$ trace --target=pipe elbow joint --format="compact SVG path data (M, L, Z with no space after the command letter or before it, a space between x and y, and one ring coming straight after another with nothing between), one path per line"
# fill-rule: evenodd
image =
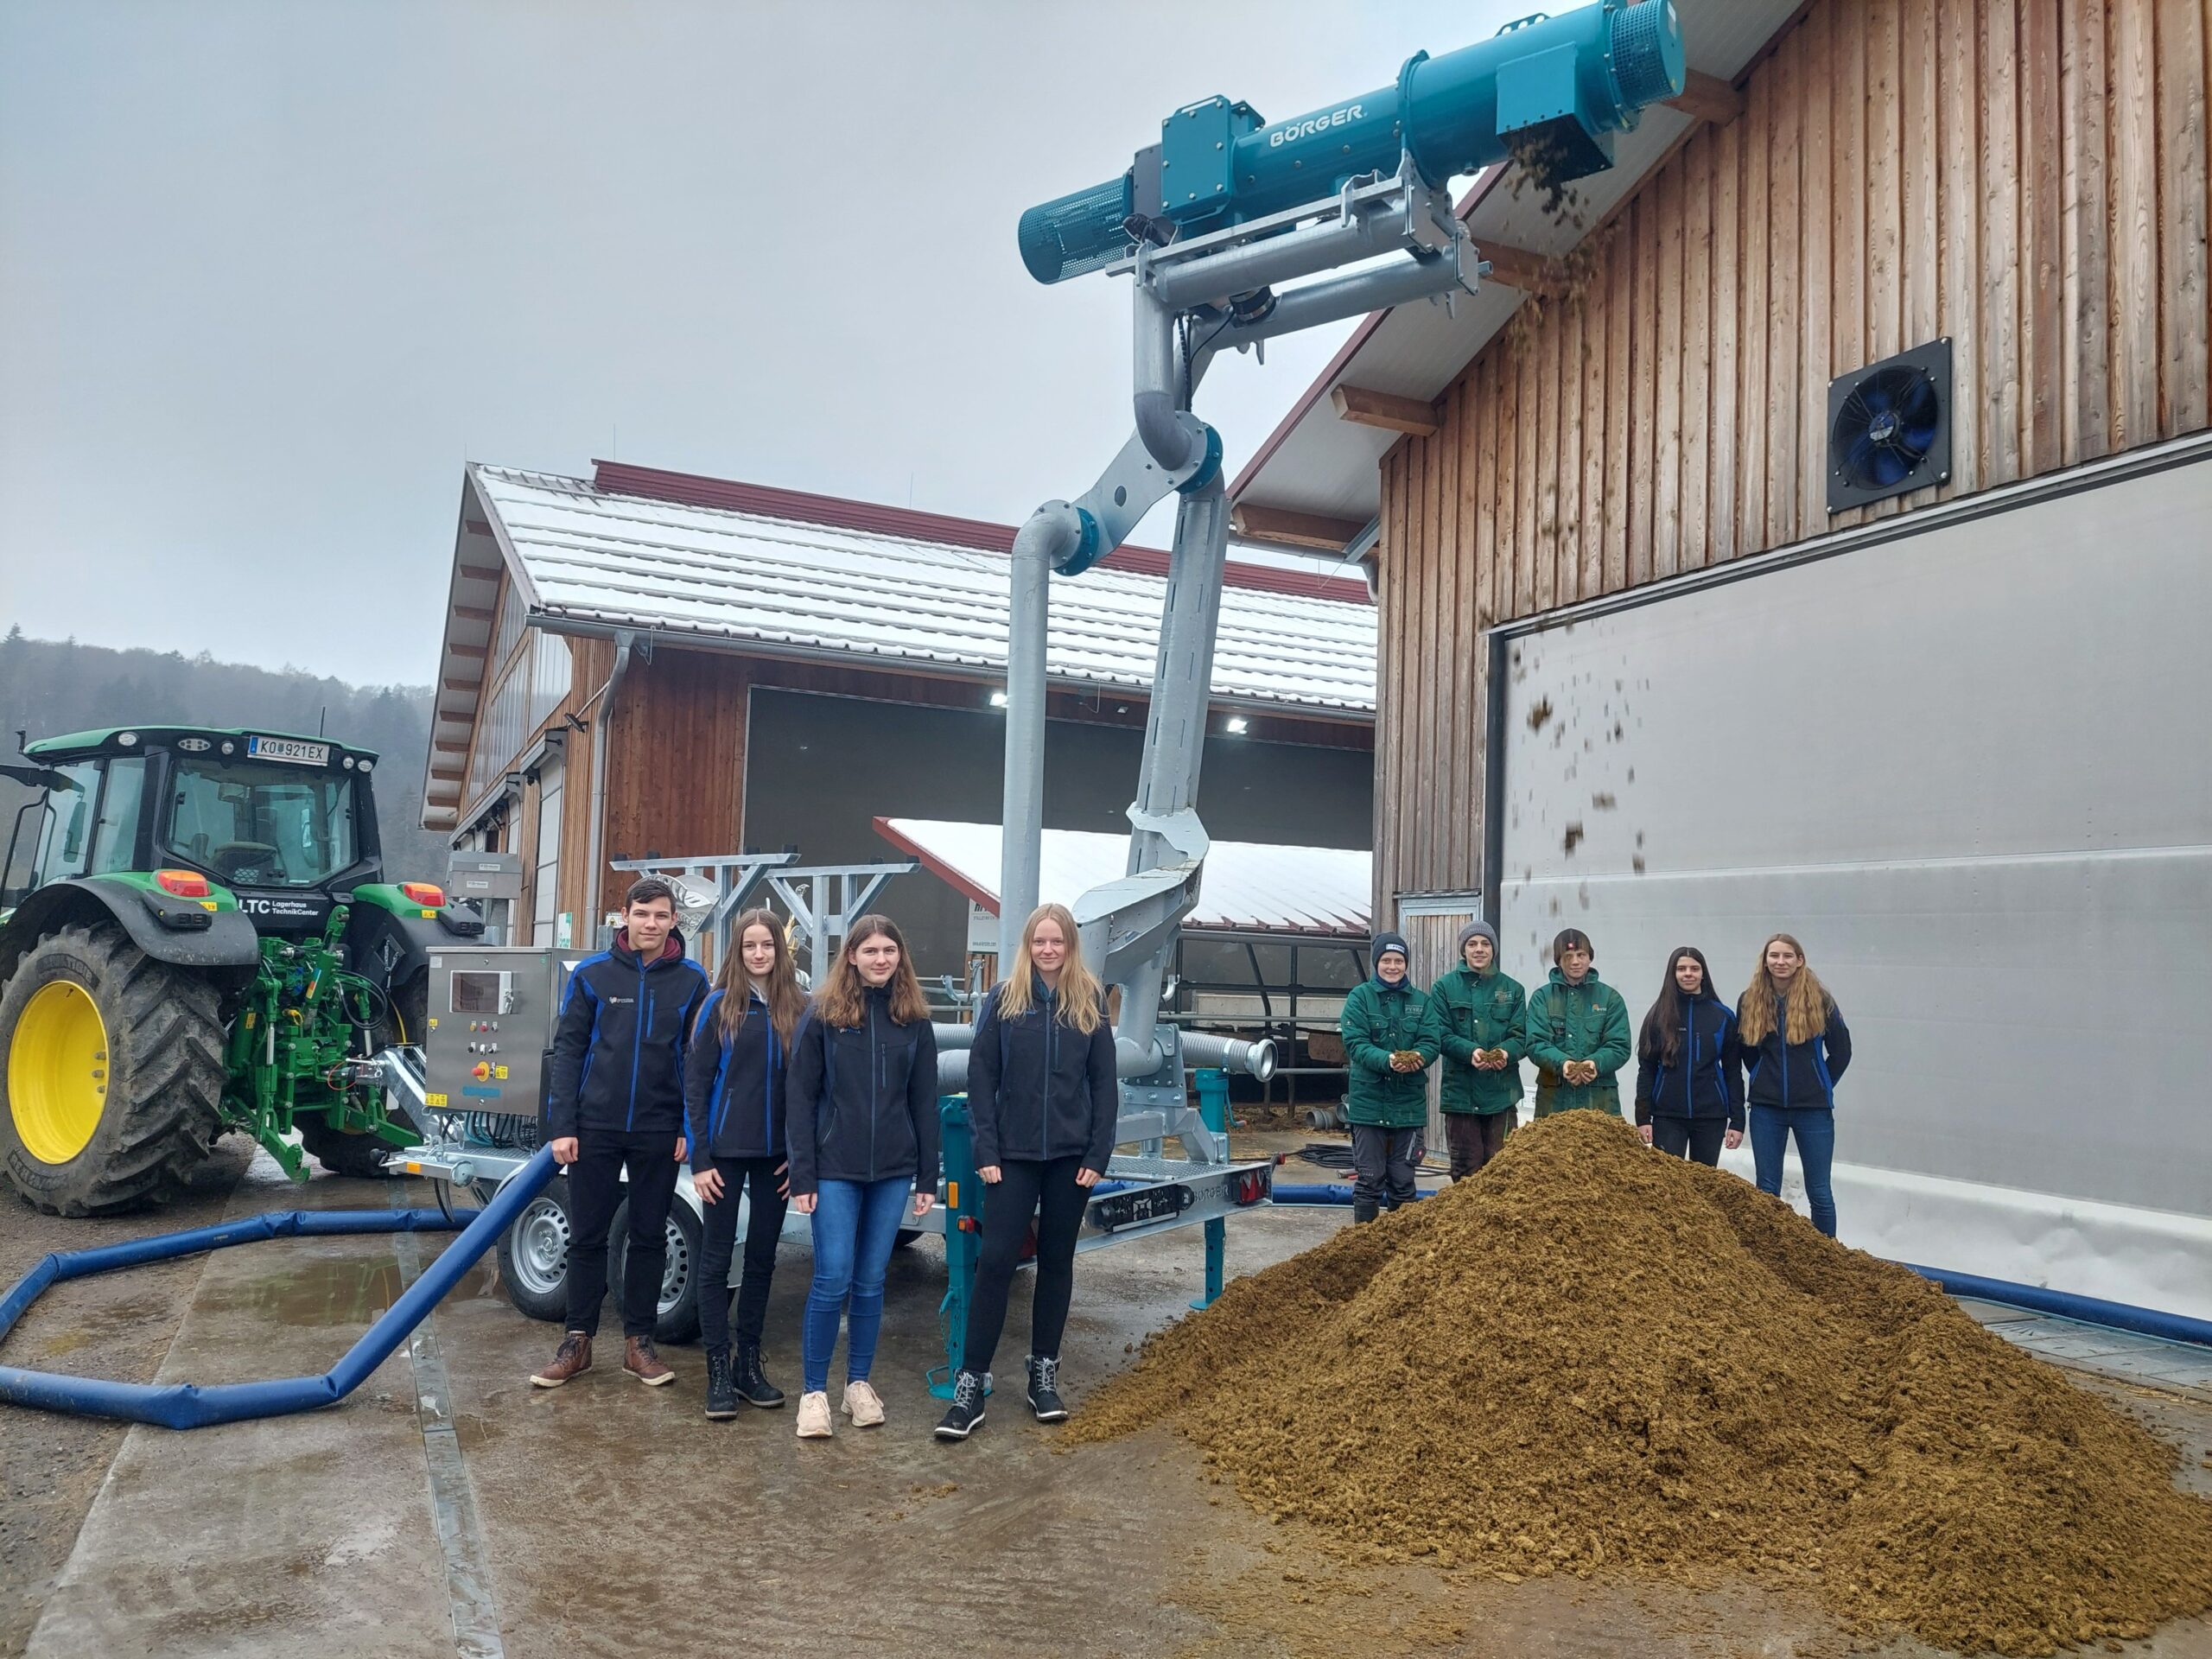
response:
M1161 469L1171 474L1181 473L1200 459L1198 450L1200 441L1180 418L1173 395L1166 390L1148 389L1135 392L1134 403L1135 427L1148 454Z

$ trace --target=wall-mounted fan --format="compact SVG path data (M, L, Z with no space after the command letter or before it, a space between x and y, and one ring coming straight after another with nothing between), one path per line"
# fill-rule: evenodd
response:
M1951 468L1952 342L1945 337L1837 378L1829 386L1827 511L1832 513L1948 480Z

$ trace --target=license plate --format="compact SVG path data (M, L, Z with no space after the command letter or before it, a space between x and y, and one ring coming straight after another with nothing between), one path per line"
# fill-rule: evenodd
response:
M331 747L327 743L278 737L251 735L247 738L246 754L248 758L318 766L327 766Z
M1173 1217L1192 1205L1196 1195L1186 1186L1177 1184L1139 1188L1094 1199L1089 1206L1088 1218L1097 1230L1109 1232L1134 1224Z

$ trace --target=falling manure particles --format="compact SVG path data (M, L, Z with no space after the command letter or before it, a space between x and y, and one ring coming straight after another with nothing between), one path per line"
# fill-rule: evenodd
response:
M1706 1587L1732 1575L1808 1586L1853 1630L1902 1628L1946 1649L2024 1655L2146 1633L2163 1620L2212 1608L2212 1503L2176 1490L2177 1451L2053 1369L1987 1332L1939 1289L1903 1268L1839 1245L1736 1176L1655 1154L1618 1119L1574 1110L1521 1129L1477 1178L1230 1285L1214 1306L1154 1335L1132 1369L1103 1385L1071 1427L1077 1440L1105 1440L1166 1420L1198 1445L1211 1471L1273 1519L1311 1522L1324 1547L1357 1560L1427 1562L1507 1579L1623 1572Z

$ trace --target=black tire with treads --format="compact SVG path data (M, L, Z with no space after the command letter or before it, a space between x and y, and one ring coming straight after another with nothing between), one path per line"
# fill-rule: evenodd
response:
M225 1076L218 992L205 976L149 958L117 925L62 927L27 949L0 995L0 1173L26 1201L45 1212L68 1217L104 1216L158 1203L184 1185L219 1135ZM49 1164L32 1154L18 1131L10 1101L7 1057L25 1006L44 985L65 978L84 988L99 1010L107 1041L107 1089L99 1122L84 1149L62 1164Z

